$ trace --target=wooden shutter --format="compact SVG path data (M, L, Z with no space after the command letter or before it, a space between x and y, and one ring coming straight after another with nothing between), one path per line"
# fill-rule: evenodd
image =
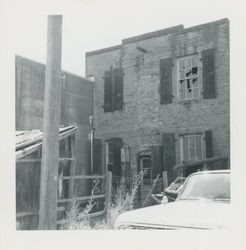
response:
M202 51L202 55L203 71L203 95L204 99L207 99L216 98L216 94L215 71L215 49L213 48L211 49L210 49Z
M123 71L120 67L119 69L114 69L113 73L114 75L113 80L114 78L114 106L113 104L114 110L122 110L123 106Z
M106 71L104 77L104 112L111 112L113 107L112 106L112 97L113 93L112 88L112 71Z
M117 176L121 176L121 155L122 139L120 138L114 138L112 139L113 145L113 160L112 175Z
M160 102L161 104L165 104L172 103L172 59L170 58L160 59Z
M93 174L98 175L102 174L102 140L100 139L95 138L93 142Z
M206 148L206 158L209 158L213 157L213 153L212 138L212 130L209 130L205 132L205 136Z
M173 133L164 133L163 136L163 170L166 171L167 171L168 185L173 181L175 177L173 172L173 168L176 162L175 149L175 134Z
M108 150L107 154L109 154L105 157L108 157L107 167L107 171L108 171L112 172L113 166L113 144L112 140L107 140L106 142L108 145Z
M152 179L156 179L156 178L159 173L159 178L162 178L163 164L163 148L159 146L153 146L151 147L152 159Z

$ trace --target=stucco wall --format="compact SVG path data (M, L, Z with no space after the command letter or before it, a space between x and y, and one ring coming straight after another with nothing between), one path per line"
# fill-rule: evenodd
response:
M93 103L92 98L93 82L86 79L67 72L62 72L65 77L65 79L62 85L61 112L61 120L60 124L66 126L73 125L78 127L76 135L76 174L84 174L89 173L90 169L89 163L90 159L89 151L90 147L88 136L90 131L89 118L93 111L92 107ZM23 130L42 129L43 125L43 112L44 96L45 74L45 65L16 55L16 130Z

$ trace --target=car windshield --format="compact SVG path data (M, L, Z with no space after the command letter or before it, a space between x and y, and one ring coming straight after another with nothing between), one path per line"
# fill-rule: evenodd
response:
M218 201L230 201L230 174L228 173L208 173L206 174L197 174L190 177L189 178L186 183L183 189L179 195L178 198L179 200L192 199L202 199Z

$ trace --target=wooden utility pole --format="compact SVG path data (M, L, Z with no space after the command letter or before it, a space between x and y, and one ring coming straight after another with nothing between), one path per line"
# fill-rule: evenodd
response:
M106 205L105 203L106 209L106 219L109 223L110 219L110 210L112 199L112 172L110 171L106 171Z
M57 211L57 186L58 178L59 156L59 132L61 96L61 51L62 29L62 15L52 15L48 17L47 47L47 58L45 82L44 112L43 129L43 136L42 159L41 169L40 190L40 199L39 222L39 229L56 229Z

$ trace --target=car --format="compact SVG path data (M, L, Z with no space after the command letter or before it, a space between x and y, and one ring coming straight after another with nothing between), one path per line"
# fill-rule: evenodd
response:
M115 223L115 229L138 229L142 230L155 229L165 230L180 229L230 229L230 217L231 212L230 205L230 170L215 170L213 171L196 172L188 176L182 188L174 202L147 207L125 212L119 215Z
M169 201L171 201L176 200L177 196L183 187L184 183L186 179L187 178L181 177L177 177L164 191L164 193L167 197Z

